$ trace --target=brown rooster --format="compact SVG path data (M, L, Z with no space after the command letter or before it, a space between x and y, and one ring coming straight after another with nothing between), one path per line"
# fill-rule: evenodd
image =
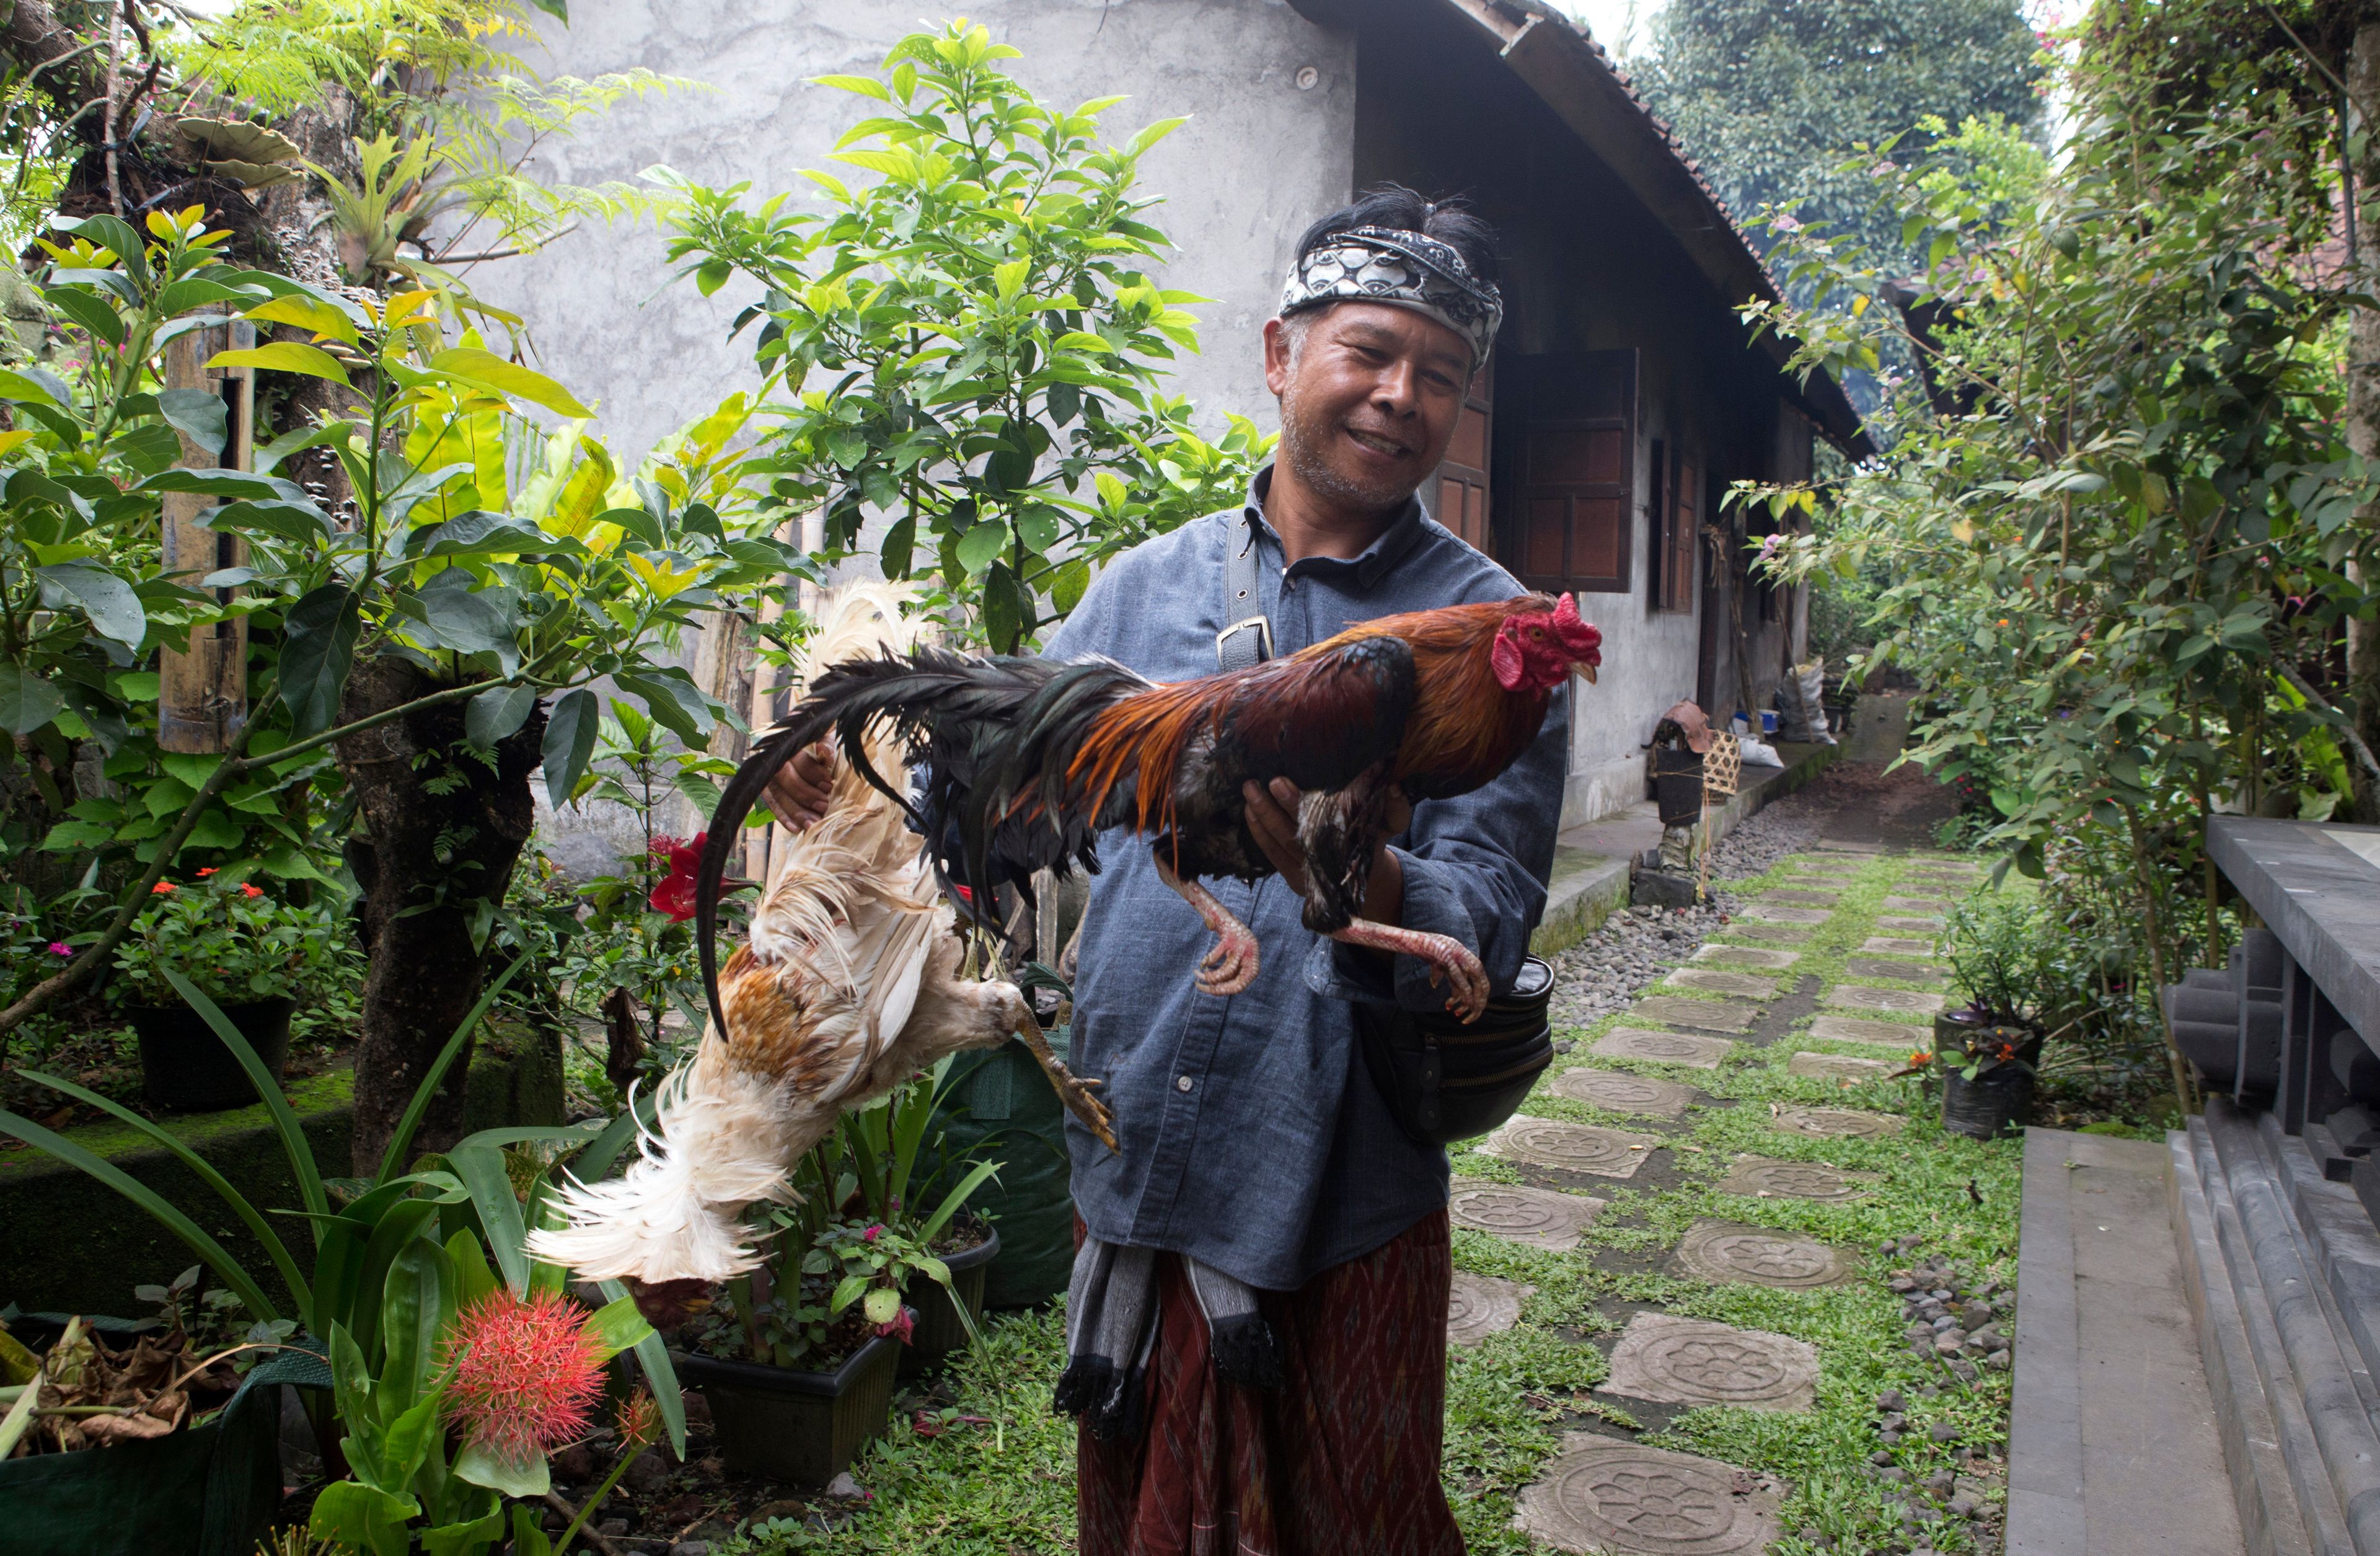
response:
M1123 825L1151 837L1160 872L1219 936L1197 976L1202 990L1230 995L1254 979L1260 955L1250 932L1196 881L1202 876L1255 880L1276 871L1245 823L1242 784L1286 778L1305 793L1296 820L1307 881L1302 918L1308 929L1342 942L1422 957L1450 987L1449 1009L1475 1020L1490 992L1479 960L1457 941L1361 918L1373 853L1388 833L1391 796L1415 801L1465 794L1488 784L1523 754L1541 728L1554 689L1575 670L1591 681L1600 660L1598 629L1580 619L1571 596L1533 595L1378 618L1280 661L1161 687L1104 659L1066 663L925 650L834 664L728 783L720 815L742 816L790 754L832 733L865 776L879 778L861 745L868 729L889 723L926 777L921 794L902 796L946 879L979 902L995 883L1021 884L1037 869L1096 868L1095 834ZM711 835L697 882L698 940L707 980L714 965L712 929L729 827Z
M1055 1059L1015 984L963 977L965 948L901 807L859 774L900 773L901 749L881 728L862 731L835 773L824 816L784 848L752 920L748 945L736 951L711 991L717 1015L692 1062L666 1078L658 1094L655 1128L638 1161L617 1178L571 1186L561 1198L568 1224L532 1234L533 1250L588 1277L632 1279L650 1313L683 1304L705 1285L750 1270L759 1259L740 1215L755 1200L784 1197L787 1170L849 1110L868 1104L949 1052L1021 1037L1042 1059L1070 1108L1111 1144L1104 1109ZM842 590L822 614L812 662L910 650L915 640L892 590L863 585Z

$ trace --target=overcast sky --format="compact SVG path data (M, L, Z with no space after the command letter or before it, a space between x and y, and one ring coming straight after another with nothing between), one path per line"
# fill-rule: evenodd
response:
M1559 5L1585 25L1597 42L1616 56L1646 49L1651 21L1661 6L1663 0L1555 0Z

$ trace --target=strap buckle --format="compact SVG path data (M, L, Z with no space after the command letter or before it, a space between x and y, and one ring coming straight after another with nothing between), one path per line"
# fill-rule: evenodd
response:
M1254 663L1264 663L1273 657L1273 643L1269 617L1257 614L1232 624L1217 634L1215 640L1219 660L1228 662L1230 655L1229 644L1237 635L1246 632L1255 632L1257 647Z

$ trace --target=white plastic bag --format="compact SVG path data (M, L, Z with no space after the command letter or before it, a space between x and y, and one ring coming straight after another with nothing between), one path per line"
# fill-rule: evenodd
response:
M1742 763L1747 766L1755 765L1780 768L1784 765L1774 747L1753 736L1742 735L1738 740Z
M1822 657L1796 666L1779 687L1780 738L1792 742L1833 745L1837 743L1829 731L1824 707L1824 661Z

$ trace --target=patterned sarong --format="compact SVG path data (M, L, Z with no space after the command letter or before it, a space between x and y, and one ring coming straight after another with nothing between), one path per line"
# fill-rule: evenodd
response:
M1088 1429L1078 1432L1079 1556L1460 1556L1464 1549L1439 1483L1451 1264L1449 1220L1440 1211L1367 1256L1324 1271L1295 1294L1260 1294L1260 1307L1281 1342L1285 1381L1279 1391L1245 1388L1220 1380L1211 1363L1208 1331L1182 1260L1170 1253L1158 1257L1159 1337L1148 1368L1147 1431L1135 1442L1100 1442Z

